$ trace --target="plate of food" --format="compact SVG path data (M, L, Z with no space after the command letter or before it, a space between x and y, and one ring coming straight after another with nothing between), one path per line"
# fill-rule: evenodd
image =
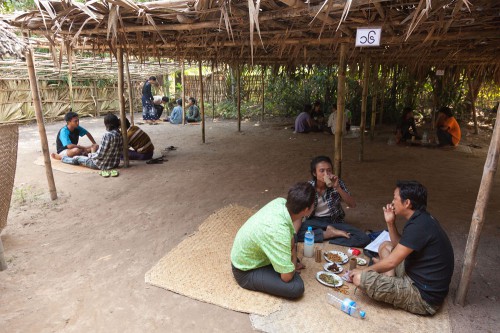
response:
M348 256L344 253L340 251L329 251L324 253L324 257L327 262L341 264L345 264L348 260Z
M357 258L357 265L358 265L362 266L367 264L367 261L365 259L361 258Z
M331 287L338 287L342 286L343 282L343 280L337 275L333 273L325 271L321 271L316 273L316 279L322 284Z
M324 270L330 272L337 274L343 271L343 267L340 265L336 263L328 263L328 262L324 264Z

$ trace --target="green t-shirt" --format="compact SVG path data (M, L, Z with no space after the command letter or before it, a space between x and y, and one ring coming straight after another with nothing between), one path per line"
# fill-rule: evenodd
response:
M291 241L294 234L293 223L286 207L286 199L282 198L277 198L272 201L262 208L245 222L236 235L231 252L231 261L234 266L239 269L245 271L262 267L271 264L276 272L281 273L289 273L294 271L295 267L291 259Z

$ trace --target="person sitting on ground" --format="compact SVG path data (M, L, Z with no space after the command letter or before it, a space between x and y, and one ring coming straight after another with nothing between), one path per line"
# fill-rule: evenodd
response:
M80 156L70 157L66 156L62 157L62 162L64 163L76 165L82 165L92 169L101 170L109 170L115 168L119 165L123 147L123 139L120 131L120 120L113 114L109 113L104 118L104 123L107 131L103 136L101 140L101 144L96 152L89 154L89 156Z
M236 235L231 252L232 272L238 284L243 288L286 298L293 299L301 297L304 292L304 283L300 276L295 272L305 267L297 261L296 245L294 237L294 233L302 222L302 218L310 214L314 200L314 188L306 182L296 184L289 189L287 199L279 198L273 200L262 208L245 222Z
M303 223L297 233L298 241L304 241L304 237L308 226L311 226L315 235L315 242L321 243L326 240L333 244L352 247L363 247L370 243L370 238L361 230L344 222L345 213L341 205L342 200L351 208L355 208L356 204L355 200L351 195L344 182L339 178L332 174L332 163L329 157L325 156L317 156L311 162L310 169L313 179L309 182L315 189L315 199L313 212Z
M154 100L154 97L152 93L152 85L157 85L157 81L155 76L151 76L148 80L146 80L143 86L142 91L143 120L150 124L154 123L158 118L156 113L156 109L153 104Z
M99 147L91 134L84 128L79 125L79 118L78 114L70 110L64 118L67 124L62 128L59 131L56 138L56 145L57 153L51 153L52 158L60 160L65 156L72 157L82 155L87 155L92 152L96 151ZM83 137L85 134L92 143L92 145L88 146L78 145L79 137Z
M201 118L199 109L197 105L196 106L196 101L194 97L189 97L188 102L188 108L186 116L186 122L190 123L199 122L201 121Z
M336 106L335 105L332 107L332 111L328 119L327 125L333 135L335 135L336 129L337 116L338 114ZM343 133L344 133L349 130L347 128L348 114L348 110L345 110L345 111L343 119ZM350 125L349 128L350 130Z
M439 142L439 146L457 146L461 139L461 130L459 125L455 118L453 117L453 113L449 107L443 107L438 111L437 128L437 135Z
M311 113L311 117L315 120L318 125L325 126L325 118L324 114L322 110L321 102L318 100L313 103L313 109Z
M382 243L379 249L380 260L373 265L363 269L356 269L350 272L350 276L354 284L364 290L368 296L376 300L386 302L410 312L423 315L434 315L447 295L454 268L454 255L451 243L446 233L435 218L426 211L427 203L427 191L425 187L416 181L398 181L395 189L392 203L383 207L384 216L389 232L391 241ZM406 220L402 236L398 231L395 223L397 216L401 216Z
M154 151L154 146L149 136L141 129L137 126L132 126L127 118L125 118L126 126L127 130L128 144L132 150L129 149L128 154L130 160L148 160L152 158Z
M422 138L418 134L414 117L413 111L411 107L405 107L403 111L402 115L397 125L396 132L396 143L407 142L405 141L410 140L414 137L419 140Z
M295 121L295 126L294 128L296 133L308 133L312 131L318 131L318 127L316 121L312 118L311 113L312 115L312 108L311 104L308 104L304 105L304 110L297 117Z
M164 96L155 95L154 97L153 95L153 105L156 111L156 119L160 119L165 107L161 104L167 105L168 101L169 101L168 97Z
M182 122L182 112L183 114L182 105L182 99L180 98L176 100L177 106L174 107L170 116L166 118L166 121L170 122L172 124L181 124Z

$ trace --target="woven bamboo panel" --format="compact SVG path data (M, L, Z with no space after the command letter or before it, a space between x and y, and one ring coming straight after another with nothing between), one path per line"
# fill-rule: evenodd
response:
M9 125L0 125L0 184L3 184L0 188L0 233L6 225L11 199L15 175L17 159L18 135L18 124L11 124Z

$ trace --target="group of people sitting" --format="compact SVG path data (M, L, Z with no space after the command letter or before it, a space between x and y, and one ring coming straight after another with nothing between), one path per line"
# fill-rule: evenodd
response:
M457 146L461 139L461 129L450 108L445 106L439 109L436 121L436 135L439 146ZM401 143L415 138L415 140L421 140L422 138L417 129L417 128L412 107L405 107L403 111L402 115L398 123L396 131L396 143Z
M325 123L325 117L322 111L320 102L316 101L313 105L309 104L304 105L303 111L296 117L295 122L294 131L297 133L302 133L317 132L328 131L335 135L336 127L336 120L338 115L336 106L333 106L330 115ZM346 109L343 119L343 131L350 131L350 111Z
M143 84L142 93L143 119L146 123L153 124L159 122L163 113L165 107L161 104L167 105L169 101L169 98L165 96L153 96L152 91L152 85L158 85L156 77L152 76ZM196 103L196 99L192 97L189 97L188 102L187 111L185 115L185 122L191 123L200 122L201 118L199 109ZM164 120L173 124L181 124L183 111L182 106L182 99L178 99L176 102L176 106L174 107L170 116L164 118Z
M123 139L120 128L121 124L120 120L116 115L109 113L104 118L104 124L106 128L106 132L101 139L101 145L97 144L91 133L79 125L79 117L77 113L69 111L65 116L66 125L59 130L56 139L56 145L57 153L51 153L52 158L60 160L64 163L76 165L82 165L92 169L101 170L111 170L119 166L120 161L123 157ZM129 120L125 118L127 132L128 144L131 149L128 150L128 156L130 160L147 160L152 158L154 151L154 146L149 136L143 130L136 126L131 126ZM92 145L85 146L79 144L79 137L87 136Z
M304 283L299 274L305 267L297 258L297 242L302 242L307 228L312 227L316 243L321 243L325 241L344 246L363 247L371 241L363 231L345 222L345 213L341 205L342 200L350 208L356 207L356 202L344 182L332 173L332 164L329 157L319 156L311 161L312 180L296 184L290 188L287 198L277 198L267 204L245 222L235 237L230 256L233 275L237 283L243 288L291 299L300 298L304 292ZM392 304L411 312L424 315L433 315L442 303L448 292L454 266L454 254L450 241L438 221L427 212L427 189L417 181L403 181L396 184L392 202L383 207L383 213L391 241L383 243L379 249L379 257L374 264L363 269L354 269L348 273L354 284L365 291L369 297ZM401 235L395 222L398 215L406 221Z

